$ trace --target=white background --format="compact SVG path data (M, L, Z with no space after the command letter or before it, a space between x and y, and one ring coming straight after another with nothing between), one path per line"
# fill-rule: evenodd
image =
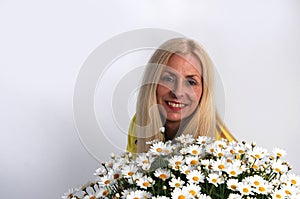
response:
M73 118L72 101L75 82L82 64L93 50L103 42L120 33L141 28L159 28L173 30L195 39L204 45L213 59L222 79L226 96L225 107L225 122L234 135L240 140L256 141L258 145L270 149L277 146L286 149L288 156L284 157L294 166L294 172L300 175L300 161L298 157L299 146L300 90L300 3L296 0L287 0L215 1L140 0L132 1L97 1L59 0L45 1L29 0L25 1L1 0L0 5L0 129L0 188L1 198L23 198L27 199L38 198L49 199L58 198L71 187L75 187L94 178L93 173L99 163L86 151L79 139ZM103 153L103 158L108 157L113 148L106 147ZM106 140L101 140L100 144L106 145Z

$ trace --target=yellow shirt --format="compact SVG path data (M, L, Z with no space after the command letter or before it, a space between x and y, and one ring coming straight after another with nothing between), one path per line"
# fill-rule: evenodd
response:
M127 146L126 150L129 152L136 153L137 151L137 140L135 136L136 134L135 121L136 123L136 114L131 121L128 132L128 139ZM228 140L229 141L236 141L236 140L233 136L226 128L219 124L217 124L216 139L219 140L222 138L224 138Z

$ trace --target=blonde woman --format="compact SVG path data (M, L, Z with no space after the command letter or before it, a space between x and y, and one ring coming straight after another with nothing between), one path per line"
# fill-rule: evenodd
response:
M137 101L136 114L132 120L129 129L127 151L138 153L147 151L149 146L145 143L154 139L161 140L172 140L176 137L182 134L191 134L196 138L199 136L210 136L218 139L225 138L230 141L235 140L223 123L216 109L213 93L214 82L213 73L213 64L210 58L204 49L193 40L185 38L177 38L166 41L154 52L146 67L143 78ZM159 132L160 127L164 127L164 133Z

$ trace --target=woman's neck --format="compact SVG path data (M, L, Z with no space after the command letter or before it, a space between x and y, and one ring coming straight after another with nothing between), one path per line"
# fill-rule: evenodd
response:
M168 122L168 120L165 124L165 139L166 141L171 140L173 140L176 136L179 129L180 123L176 122L177 123L173 122Z

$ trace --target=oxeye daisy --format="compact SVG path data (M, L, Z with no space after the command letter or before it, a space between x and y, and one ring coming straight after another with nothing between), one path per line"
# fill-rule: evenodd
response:
M208 195L204 194L200 194L196 196L198 197L196 198L201 199L213 199Z
M144 189L148 189L146 188L151 187L153 182L154 182L152 178L150 177L144 176L138 180L137 183L138 186Z
M242 199L242 195L231 193L228 197L228 199Z
M184 190L179 188L175 188L171 193L172 199L188 199L192 198L187 190Z
M155 176L160 179L164 181L170 177L170 171L166 169L162 169L161 168L157 169L154 173L154 177Z
M192 168L190 165L184 165L180 168L180 172L187 175L188 174L191 172Z
M187 152L192 155L196 155L194 156L199 155L202 153L202 150L200 146L198 145L193 144L188 147L187 148Z
M150 152L156 155L163 155L165 150L166 150L167 145L165 143L161 142L156 142L158 143L153 143L155 144L151 145L150 150Z
M181 165L184 163L184 157L180 155L176 155L170 158L172 159L169 159L169 164L168 164L171 168L175 170L179 170Z
M299 190L296 190L298 189L294 186L289 185L285 185L283 186L282 186L281 190L283 190L286 195L292 198L298 193L299 195Z
M188 185L183 187L182 189L190 194L191 197L195 197L199 194L200 194L201 187L195 184L188 184Z
M104 198L109 194L109 190L105 187L101 187L97 190L96 194L97 192L96 197L97 198Z
M240 174L242 173L242 168L241 170L240 166L236 166L232 164L230 164L229 166L228 164L228 168L227 166L224 171L231 177L236 177Z
M153 161L154 161L154 157L152 156L147 155L149 154L144 153L137 156L139 157L136 158L136 162L138 166L142 167L143 170L149 170Z
M274 160L272 163L272 167L271 165L272 170L278 173L282 173L287 171L288 169L287 165L283 164L283 163L280 159L276 161Z
M205 145L212 142L213 140L213 138L205 136L200 136L196 139L196 143L200 145Z
M215 172L216 171L225 171L228 164L226 158L222 158L218 159L216 161L212 162L212 166Z
M113 179L112 175L105 175L102 177L100 177L98 184L101 186L107 186L113 183Z
M204 178L205 178L204 174L197 170L193 170L189 173L188 173L186 177L190 183L197 183L204 182Z
M179 176L176 180L176 178L172 178L170 182L169 183L170 187L177 188L181 188L185 183Z
M134 165L128 165L124 166L124 167L122 171L123 176L127 178L131 178L137 171L138 169L139 168Z
M267 154L267 153L266 149L260 147L256 147L251 150L253 151L249 151L249 155L256 159L260 159L264 158Z
M272 152L276 157L280 158L286 155L286 151L282 149L278 148L274 148L272 151Z
M187 145L192 144L194 141L194 139L192 135L190 134L183 134L176 138L176 141L178 141L182 144Z
M185 157L186 163L187 165L196 166L199 164L199 157L197 156L187 156Z
M286 192L285 194L284 190L283 190L276 189L272 191L271 195L272 199L282 199L286 198Z
M300 184L300 176L295 174L288 174L287 177L287 181L291 184L295 186L299 186Z
M216 173L212 173L208 175L208 182L213 184L217 187L219 186L217 185L224 183L224 178L218 174Z
M242 182L240 182L239 184L238 182L237 190L243 195L249 195L253 194L252 189L250 184Z
M218 148L223 149L227 148L227 141L223 139L221 140L214 141L216 142L214 143L217 149Z
M142 199L151 198L151 194L145 191L139 190L135 190L137 191L133 191L129 193L126 197L126 199Z
M234 191L236 191L238 186L238 182L239 183L237 179L231 179L227 180L226 184L228 188Z
M266 182L261 176L255 175L253 176L248 177L246 181L247 181L252 185L250 186L259 187L266 183Z

